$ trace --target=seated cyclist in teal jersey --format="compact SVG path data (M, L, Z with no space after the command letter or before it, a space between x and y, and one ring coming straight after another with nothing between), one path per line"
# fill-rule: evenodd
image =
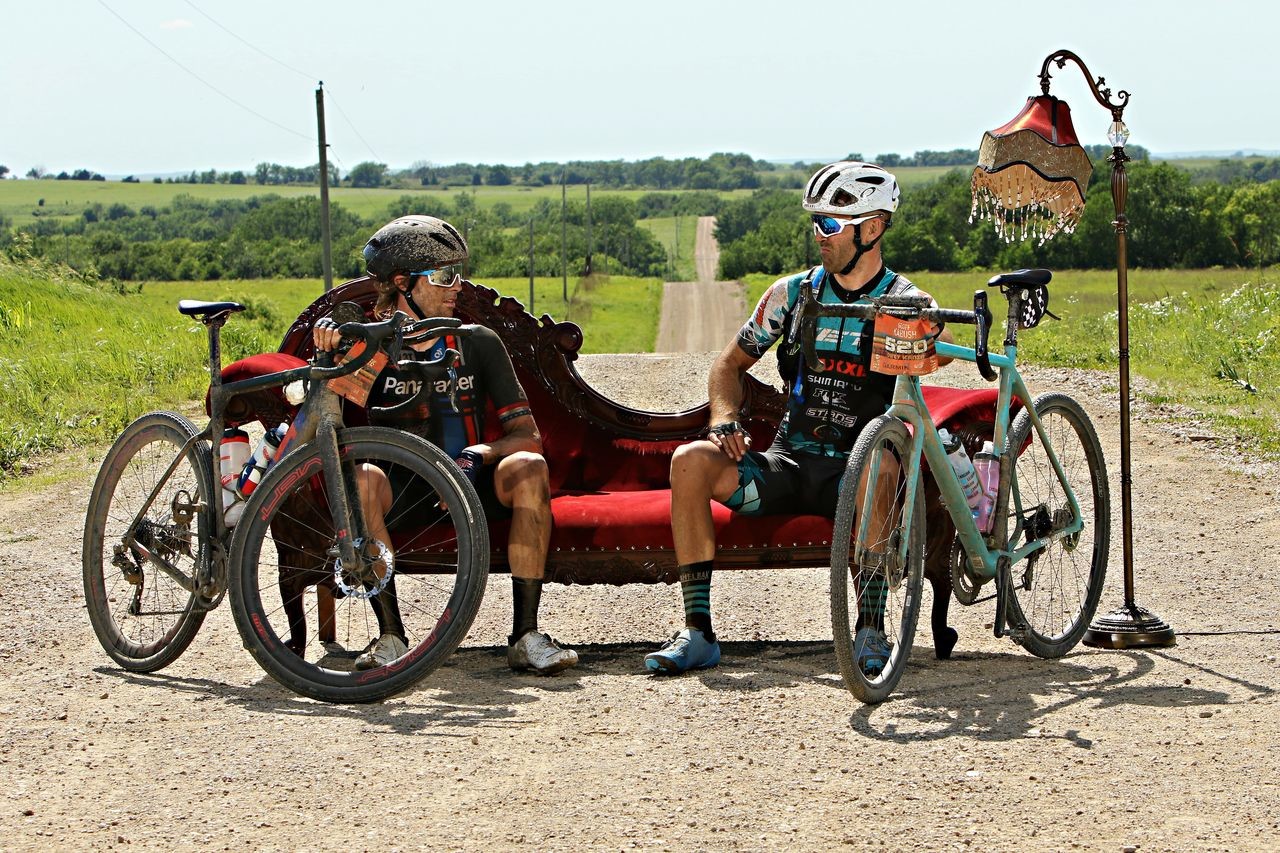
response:
M870 372L873 325L857 319L821 318L816 341L820 365L806 365L800 343L797 303L804 287L822 303L836 304L885 295L921 295L921 290L883 264L880 242L898 205L900 193L894 175L876 165L844 160L820 169L807 184L802 207L811 214L822 263L816 268L777 280L766 292L745 324L712 365L709 377L710 423L708 439L680 446L671 462L672 524L687 626L644 660L648 670L661 674L713 667L720 661L720 649L711 623L709 595L715 539L710 503L713 499L742 514L756 515L803 512L833 517L846 458L865 423L887 411L896 378ZM742 403L743 374L780 340L779 368L789 388L787 408L773 444L765 451L750 450L750 438L736 419ZM883 667L889 648L882 632L866 627L854 642L861 663L869 673ZM940 340L951 341L950 332L940 329Z

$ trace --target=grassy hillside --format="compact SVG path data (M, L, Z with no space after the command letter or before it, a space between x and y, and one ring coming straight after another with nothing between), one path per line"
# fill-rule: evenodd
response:
M111 441L123 426L143 412L156 408L187 408L202 397L207 386L207 341L204 327L175 311L178 299L236 300L249 306L222 329L224 364L257 352L273 351L299 312L323 291L318 279L203 282L160 282L124 288L83 280L64 267L33 261L16 263L0 257L0 482L34 458L74 446ZM653 349L662 288L659 280L603 276L569 283L569 301L564 301L562 279L537 279L534 310L560 320L573 320L584 328L584 352L649 351ZM528 279L496 279L485 283L528 304Z

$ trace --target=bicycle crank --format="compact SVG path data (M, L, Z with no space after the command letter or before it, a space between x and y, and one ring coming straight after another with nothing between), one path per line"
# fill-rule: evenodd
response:
M953 542L950 557L950 570L954 596L959 603L966 606L973 605L978 601L981 588L987 580L973 574L967 555L960 540L956 538Z

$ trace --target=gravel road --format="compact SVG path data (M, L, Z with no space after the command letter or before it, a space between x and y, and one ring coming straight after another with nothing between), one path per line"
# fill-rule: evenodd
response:
M655 349L658 353L711 351L722 347L734 337L747 315L743 286L737 281L715 281L719 258L719 247L714 235L715 217L706 216L698 218L695 247L695 259L698 282L668 282L664 284L662 310Z
M510 617L509 582L494 577L471 636L451 661L411 692L374 706L335 707L295 697L267 678L241 648L226 605L213 614L186 655L159 675L129 675L111 664L91 634L80 588L78 543L97 452L52 459L57 482L5 493L0 512L0 599L11 604L0 646L0 846L9 849L623 849L828 849L832 846L941 849L1273 850L1280 846L1280 673L1278 669L1280 506L1273 467L1249 465L1187 412L1136 404L1133 434L1137 595L1181 634L1175 649L1115 652L1079 649L1058 661L1042 661L989 634L993 604L952 608L961 639L954 660L935 661L926 625L896 696L878 707L863 707L843 688L831 648L825 569L717 574L712 598L726 659L716 670L664 680L645 675L641 657L682 621L675 587L547 588L542 626L581 651L581 666L549 680L508 673L502 646ZM678 409L703 399L709 355L584 357L582 371L602 388L646 409ZM1118 406L1111 377L1064 370L1028 371L1032 389L1067 388L1085 404L1104 439L1118 517ZM1119 536L1115 536L1104 610L1121 604ZM956 367L938 375L964 385L974 381Z

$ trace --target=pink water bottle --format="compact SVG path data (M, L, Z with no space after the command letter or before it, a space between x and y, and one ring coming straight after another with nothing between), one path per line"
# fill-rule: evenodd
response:
M975 519L980 530L984 533L990 533L993 521L992 514L998 488L1000 468L1000 459L995 453L993 441L985 441L981 450L974 455L973 464L982 492L979 502L976 508Z
M249 437L246 431L233 427L224 430L219 449L219 469L224 517L228 526L234 526L243 510L242 502L236 490L240 475L250 455Z

